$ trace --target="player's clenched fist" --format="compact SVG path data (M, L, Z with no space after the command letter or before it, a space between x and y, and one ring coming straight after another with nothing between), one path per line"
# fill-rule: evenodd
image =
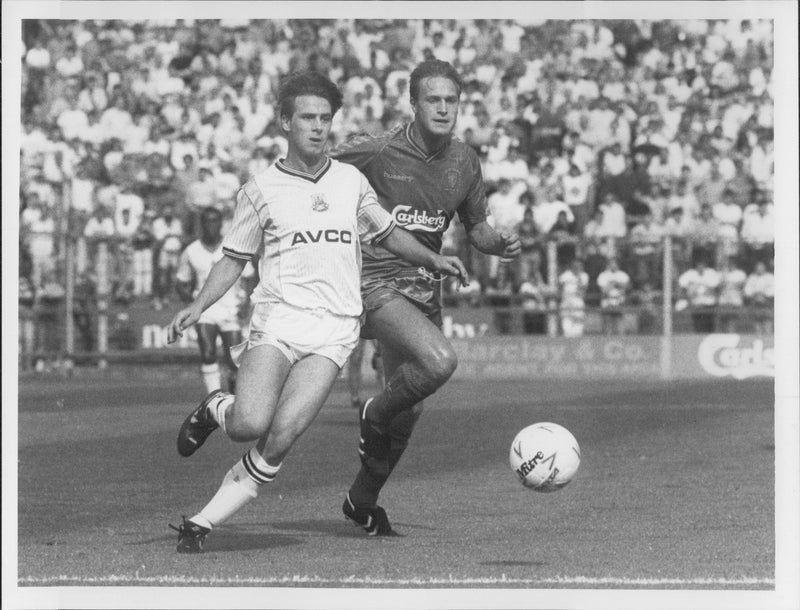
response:
M176 341L178 337L182 336L184 330L185 330L197 322L200 316L200 312L198 312L192 307L188 307L178 312L169 325L167 337L168 343L172 343Z
M499 235L502 241L503 249L499 256L505 259L509 259L516 258L521 252L521 243L519 237L515 233L500 232Z

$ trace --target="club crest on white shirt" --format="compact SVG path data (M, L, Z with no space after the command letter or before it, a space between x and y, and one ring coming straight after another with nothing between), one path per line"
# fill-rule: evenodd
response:
M316 193L311 196L312 202L312 208L314 211L321 212L328 210L329 206L327 202L323 193Z

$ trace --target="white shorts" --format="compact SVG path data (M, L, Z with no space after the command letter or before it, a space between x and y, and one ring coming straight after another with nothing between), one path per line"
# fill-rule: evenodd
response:
M213 305L203 313L198 320L197 324L207 324L217 326L221 332L226 332L241 331L241 326L238 317L238 313L235 308L225 307L216 307Z
M358 317L338 316L325 311L300 309L283 303L256 303L251 316L248 340L231 348L231 355L234 363L238 366L245 351L260 345L271 345L279 349L292 364L309 355L316 354L329 358L341 368L359 341L360 322Z

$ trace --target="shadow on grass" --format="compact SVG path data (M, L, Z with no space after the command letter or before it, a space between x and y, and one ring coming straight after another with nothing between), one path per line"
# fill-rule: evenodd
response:
M343 518L340 520L302 520L277 522L272 524L273 529L318 533L330 536L344 538L373 538L367 536L362 528ZM421 528L428 529L433 529L417 525L398 523L392 523L393 527L396 531L396 535L391 537L405 537L403 532L406 528L417 529Z
M221 526L208 536L204 549L205 553L216 552L225 552L251 550L264 550L305 544L305 537L265 532L237 526ZM130 546L149 545L155 543L163 543L171 546L177 543L177 534L166 534L165 535L129 543Z

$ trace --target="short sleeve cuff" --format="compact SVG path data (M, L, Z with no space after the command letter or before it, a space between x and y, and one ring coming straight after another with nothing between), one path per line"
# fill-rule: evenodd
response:
M378 244L384 240L395 228L397 225L393 219L383 230L376 234L372 241L372 244Z
M241 260L250 261L254 258L255 254L240 252L227 247L223 247L223 254L233 258Z

